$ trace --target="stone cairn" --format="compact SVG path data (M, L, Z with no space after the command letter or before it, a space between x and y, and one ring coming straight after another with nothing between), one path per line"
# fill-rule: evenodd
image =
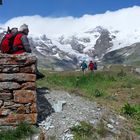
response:
M30 124L35 124L37 120L37 115L36 96L36 83L35 85L36 77L35 70L36 64L36 57L32 55L28 54L16 55L0 54L0 126L16 125L17 124L21 122L26 122Z

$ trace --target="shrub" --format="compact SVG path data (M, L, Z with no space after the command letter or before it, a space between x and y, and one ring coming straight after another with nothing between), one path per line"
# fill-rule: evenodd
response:
M97 89L95 89L95 94L94 92L95 96L95 97L99 97L103 96L103 92Z
M140 124L138 124L135 129L136 133L139 134L140 134Z
M132 83L130 82L126 82L128 83L124 83L120 86L123 88L132 88Z
M97 128L97 132L101 137L105 137L107 135L108 131L105 125L103 120L101 119L99 123Z
M125 77L126 75L126 74L122 68L121 71L116 75L119 77Z
M106 136L108 132L107 128L106 128L104 123L103 120L100 120L99 124L95 127L91 124L83 121L81 122L80 123L80 124L75 126L71 128L70 129L74 135L74 140L96 140L97 138L99 139L100 137L104 137Z
M28 124L23 122L21 123L15 128L9 129L11 128L7 129L2 129L0 132L0 140L18 140L23 138L27 138L25 137L32 135L34 132L33 128Z
M117 81L115 77L116 76L110 75L108 75L108 80L111 81Z
M93 133L93 126L90 124L84 121L80 122L80 124L75 126L69 129L73 132L73 133L79 135L80 136L84 136L82 137L87 136L88 137L92 135Z
M137 111L136 107L131 105L128 103L126 103L122 108L122 112L127 115L132 116L136 114L137 112Z

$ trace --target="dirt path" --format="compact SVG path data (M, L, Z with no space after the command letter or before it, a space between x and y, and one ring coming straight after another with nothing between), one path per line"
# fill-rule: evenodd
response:
M115 112L111 111L104 107L99 106L96 102L92 102L86 99L79 96L62 91L55 91L57 90L48 91L47 90L47 94L44 94L46 91L43 92L38 95L39 106L41 110L40 112L41 112L38 119L39 119L39 123L38 123L40 127L44 131L46 139L52 138L58 140L72 140L73 136L69 128L73 126L78 125L80 121L84 121L89 122L95 127L102 121L103 122L108 133L105 137L106 138L98 138L101 140L127 140L128 137L133 140L139 140L138 138L134 137L134 136L131 132L129 127L127 124L127 120L123 117L119 115L116 115Z

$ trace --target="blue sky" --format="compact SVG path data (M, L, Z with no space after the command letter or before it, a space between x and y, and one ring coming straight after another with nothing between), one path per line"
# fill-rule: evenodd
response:
M140 0L3 0L3 5L0 5L0 22L5 22L10 19L14 17L21 16L40 15L46 17L46 16L55 17L63 17L68 16L81 17L82 15L89 14L95 15L96 14L103 13L109 10L110 11L114 11L123 8L131 7L135 5L140 6Z

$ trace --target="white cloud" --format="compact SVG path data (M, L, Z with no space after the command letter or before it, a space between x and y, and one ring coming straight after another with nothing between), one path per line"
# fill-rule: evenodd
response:
M121 9L116 11L110 12L112 11L107 11L107 12L103 14L91 15L82 15L84 16L78 18L72 17L64 17L58 18L46 17L42 17L38 15L32 16L30 16L16 17L6 22L3 26L6 27L10 26L11 27L18 27L22 24L25 23L29 25L30 30L30 34L34 34L35 35L40 34L38 35L45 34L50 36L54 36L64 34L70 34L83 31L92 28L94 28L99 25L113 30L120 30L126 32L130 32L135 29L140 29L140 22L139 18L140 14L140 6L133 6L133 7Z

